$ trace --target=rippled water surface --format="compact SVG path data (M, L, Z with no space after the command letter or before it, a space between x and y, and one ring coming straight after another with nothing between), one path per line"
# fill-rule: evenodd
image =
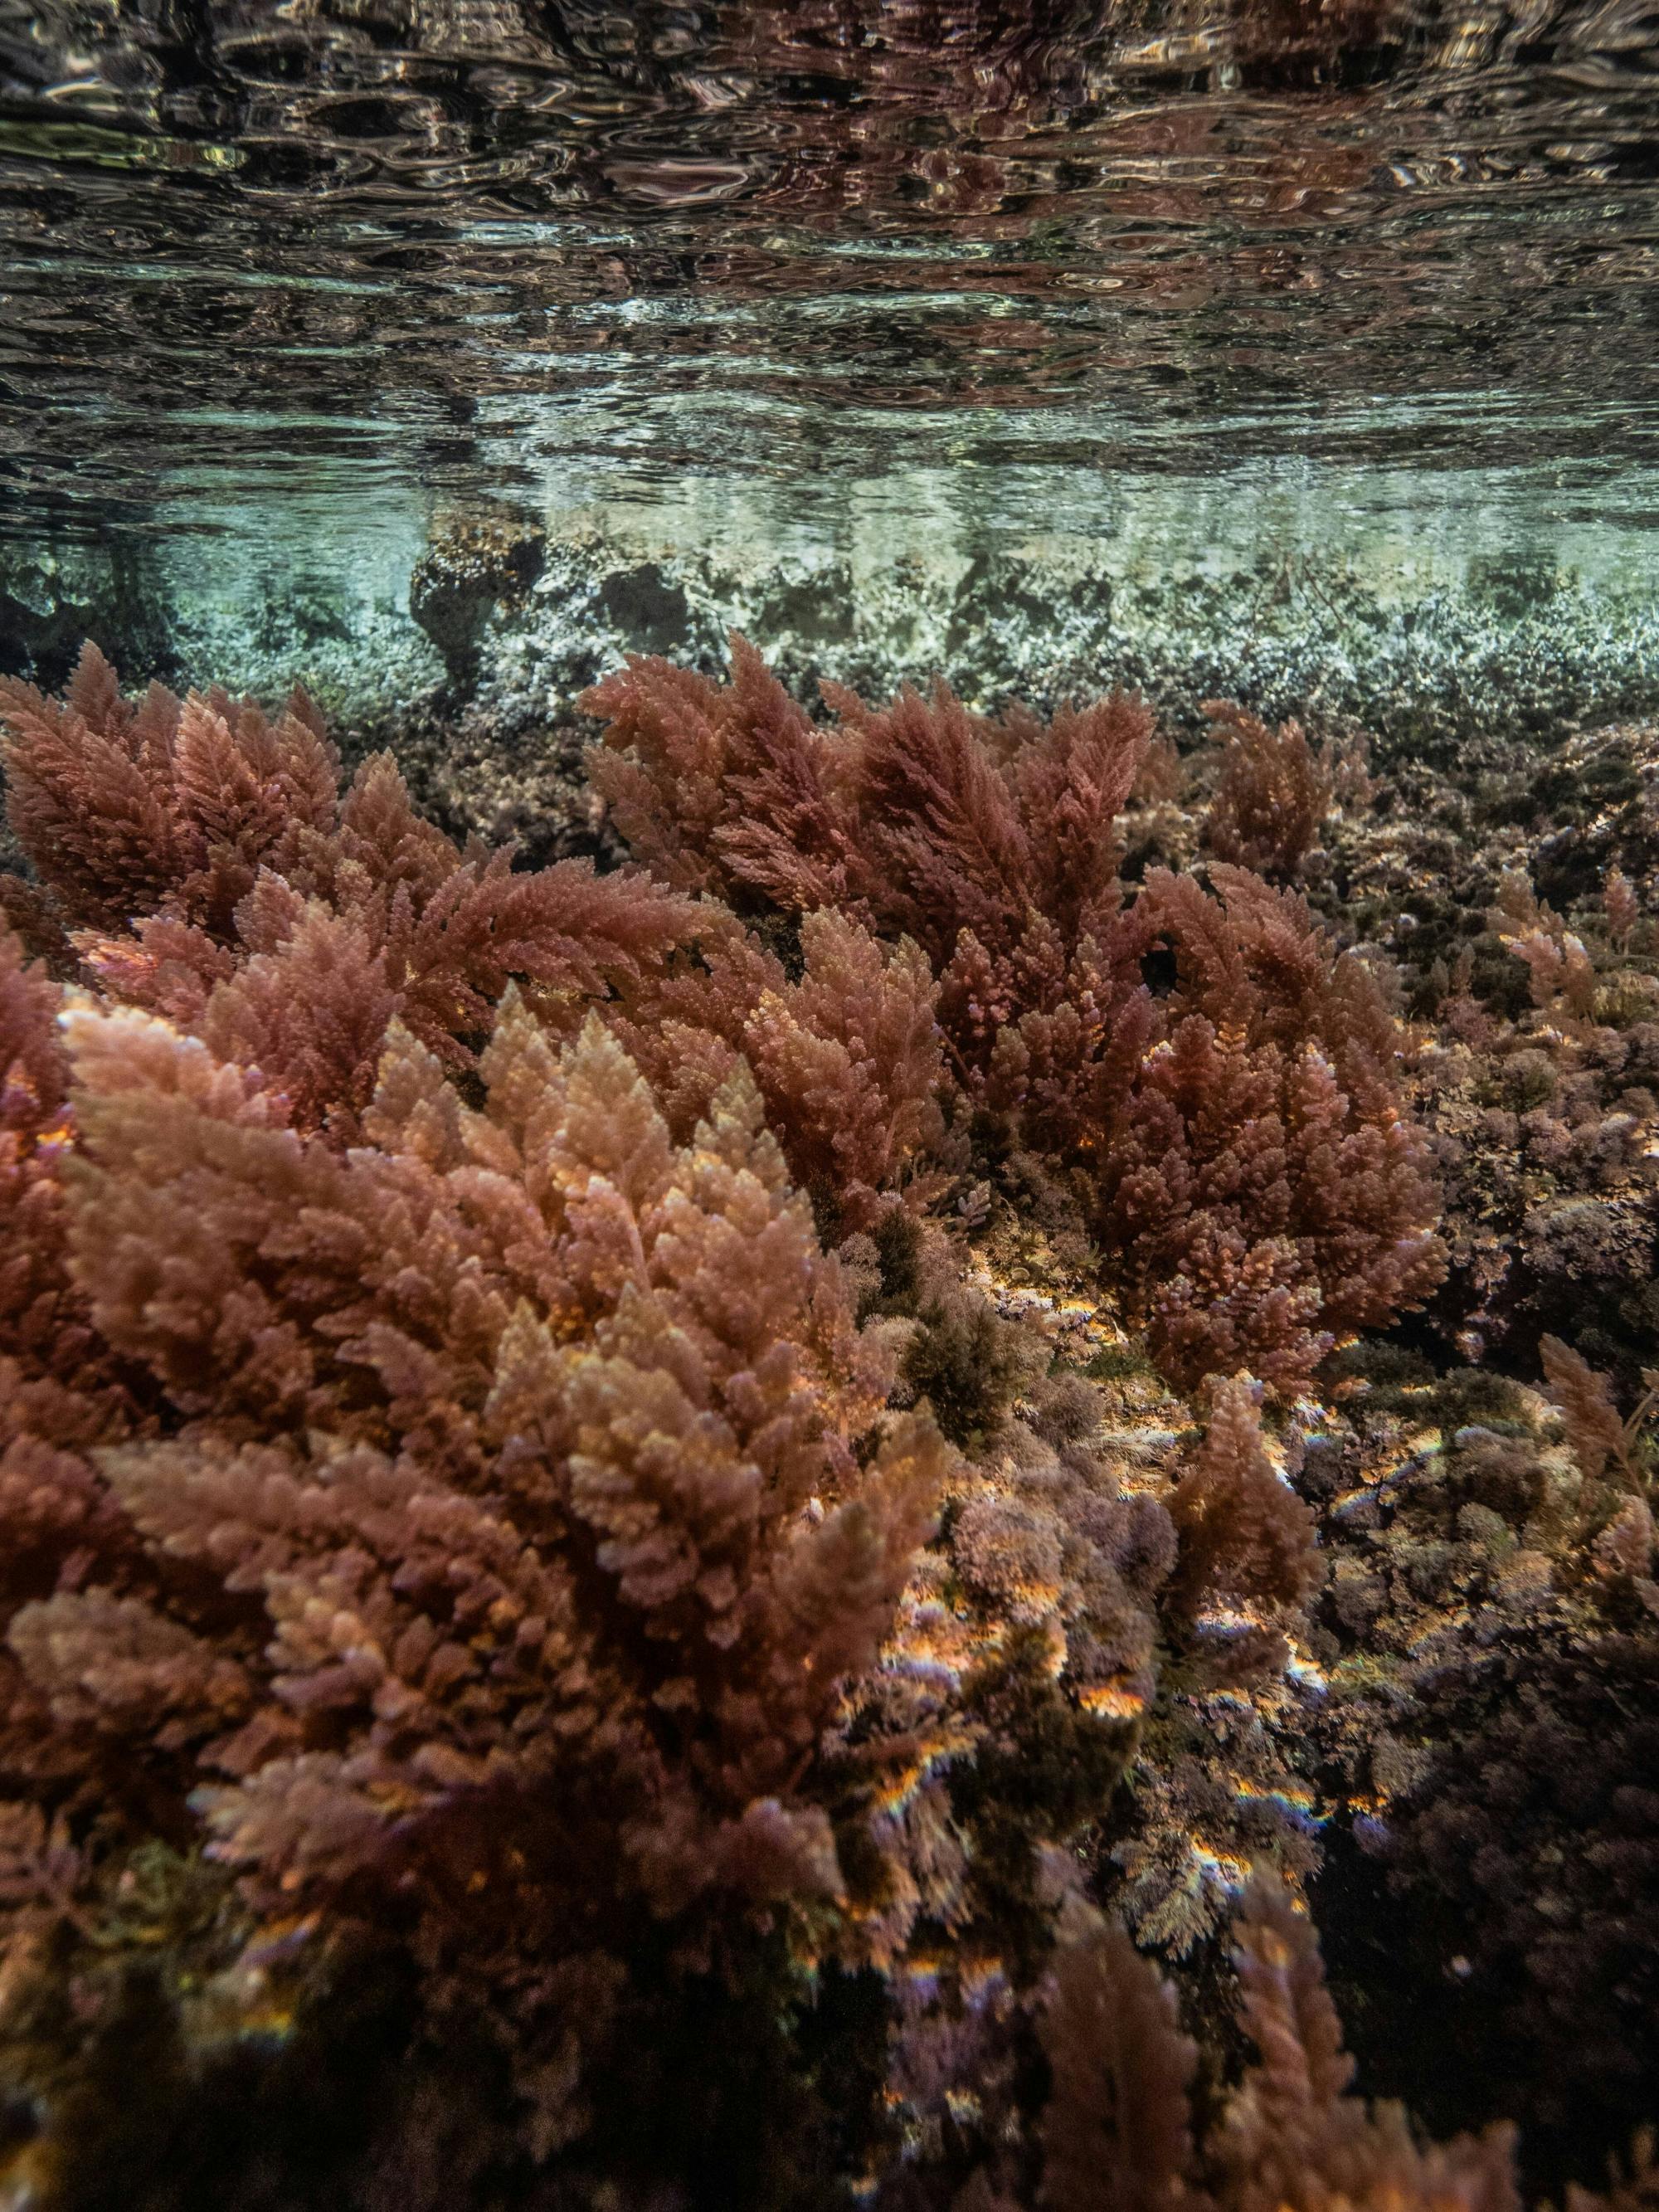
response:
M1043 8L869 0L609 9L503 0L300 0L279 6L185 0L0 0L0 518L12 536L248 524L250 502L299 535L418 498L584 501L711 483L781 487L781 517L896 470L969 481L1021 526L1058 525L1125 472L1328 464L1362 506L1400 471L1478 472L1494 514L1522 501L1558 528L1645 530L1654 512L1659 10L1638 0L1388 5L1388 0L1154 0Z

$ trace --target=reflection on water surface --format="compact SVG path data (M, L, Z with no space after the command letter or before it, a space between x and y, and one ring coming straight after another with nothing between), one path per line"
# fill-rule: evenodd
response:
M0 6L0 211L7 269L0 387L8 528L144 519L158 497L205 521L249 489L322 469L330 489L540 497L550 476L599 471L611 489L730 471L782 477L814 469L1214 467L1253 451L1390 463L1547 462L1567 490L1648 463L1652 419L1656 15L1642 5L1316 4L1316 0L1050 9L819 0L819 5L599 8L368 0L359 5L16 4Z

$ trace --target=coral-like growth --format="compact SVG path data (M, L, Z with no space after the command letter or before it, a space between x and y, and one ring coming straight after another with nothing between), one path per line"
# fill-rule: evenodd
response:
M1141 1011L1142 1049L1119 1082L1122 1097L1094 1168L1102 1243L1119 1254L1132 1312L1146 1324L1160 1366L1183 1383L1246 1365L1279 1389L1293 1390L1339 1337L1385 1322L1428 1294L1442 1274L1436 1196L1421 1139L1399 1108L1395 1029L1370 971L1352 954L1335 958L1303 902L1243 871L1216 868L1217 900L1189 878L1152 877L1133 914L1147 941L1173 949L1179 978L1170 997Z
M1197 2058L1197 2047L1179 2028L1174 1991L1139 1957L1121 1925L1081 1914L1055 1964L1042 2028L1053 2076L1042 2124L1044 2201L1066 2212L1099 2207L1102 2212L1152 2212L1156 2206L1182 2212L1201 2202L1188 2185L1194 2154L1189 2095Z
M118 1805L134 1778L187 1829L186 1798L222 1860L246 1872L256 1902L361 1909L372 1888L413 1905L434 1973L496 1935L504 1988L524 1987L527 2068L578 1977L599 2005L592 1956L624 1912L680 1913L697 1897L840 1899L845 1886L811 1767L842 1680L872 1662L934 1509L941 1448L925 1419L877 1429L893 1368L881 1333L860 1332L741 1070L721 1089L689 1148L676 1148L640 1074L595 1019L561 1054L511 994L481 1059L483 1109L463 1107L432 1053L394 1026L364 1120L370 1143L345 1154L295 1129L283 1097L152 1015L77 1006L68 1018L82 1139L69 1179L72 1262L102 1338L157 1378L187 1429L125 1444L98 1462L109 1498L137 1534L113 1543L114 1581L94 1560L16 1613L7 1633L27 1692Z
M526 1007L509 997L483 1059L483 1111L461 1109L423 1047L394 1031L368 1118L376 1145L345 1157L295 1136L273 1096L151 1017L81 1012L71 1018L86 1147L73 1182L76 1264L103 1334L230 1432L131 1447L106 1465L111 1484L148 1540L261 1596L275 1627L268 1675L236 1668L248 1736L207 1761L237 1776L210 1815L234 1856L290 1889L295 1868L331 1877L414 1840L459 1790L512 1802L550 1786L579 1800L590 1746L647 1792L623 1856L665 1899L721 1878L726 1856L757 1854L780 1879L836 1887L823 1820L783 1802L841 1677L872 1657L930 1512L939 1462L923 1428L896 1431L860 1469L851 1447L877 1418L891 1375L878 1341L859 1336L745 1081L727 1085L690 1150L677 1152L636 1070L596 1024L556 1058ZM164 1676L181 1632L80 1592L13 1625L55 1699L94 1724L98 1649L155 1638ZM239 1414L270 1441L240 1443Z
M889 1413L905 1328L854 1319L859 1281L826 1255L765 1119L768 1102L840 1218L856 1219L939 1145L939 1045L926 961L830 913L807 919L797 981L724 911L574 865L515 876L504 855L460 854L414 814L389 762L371 762L342 797L331 752L302 701L277 724L216 694L126 705L106 665L88 652L62 706L12 690L8 768L13 820L40 882L18 908L93 988L64 990L0 933L3 1271L5 1769L21 1838L10 1908L20 1939L160 1834L234 1869L252 1939L273 1914L401 1933L434 2017L458 2003L495 2025L532 2142L551 2146L583 2123L583 2075L659 1924L763 1928L789 1910L805 1954L858 1899L843 1854L902 1746L831 1744L847 1684L872 1668L936 1510L945 1450L926 1412ZM673 1127L621 1037L661 1038L677 1006L685 1019L659 1052Z
M52 1442L82 1442L119 1431L133 1412L118 1364L94 1335L83 1297L70 1279L64 1172L74 1143L75 1119L69 1101L70 1071L58 1029L63 993L39 963L28 963L18 938L0 921L0 1365L14 1408L28 1407L27 1424Z
M1647 1417L1659 1401L1659 1376L1644 1370L1645 1393L1629 1417L1621 1419L1614 1402L1610 1378L1592 1368L1574 1348L1555 1337L1546 1334L1540 1346L1547 1385L1560 1415L1575 1460L1589 1484L1597 1483L1611 1459L1626 1482L1640 1491L1644 1479L1635 1457L1638 1439Z
M58 1364L66 1348L62 1339L69 1322L60 1257L63 1239L61 1163L67 1137L67 1071L54 1030L60 994L41 966L27 964L18 938L0 924L0 1353L27 1352L43 1367Z
M826 1218L845 1231L866 1229L900 1190L923 1198L945 1146L943 1042L936 1018L937 990L925 957L909 939L888 947L855 921L829 908L805 915L799 927L800 975L791 981L781 960L731 921L705 923L698 955L621 990L611 1023L656 1085L676 1131L688 1131L741 1054L754 1073L795 1173Z
M1627 2140L1650 2073L1655 1548L1642 1298L1609 1354L1604 1315L1539 1310L1545 1400L1368 1341L1437 1283L1437 1196L1411 1085L1460 1189L1459 1266L1486 1232L1458 1139L1515 1112L1517 1205L1553 1176L1543 1237L1576 1235L1566 1177L1611 1175L1635 1223L1659 1062L1640 842L1552 909L1523 870L1470 869L1419 977L1437 1039L1401 1030L1384 960L1342 943L1384 922L1346 894L1392 829L1354 818L1354 763L1236 712L1200 875L1195 813L1138 702L989 720L945 690L803 712L739 641L728 684L640 661L592 695L611 725L594 772L643 870L533 869L439 836L380 757L349 784L303 698L276 719L218 693L131 702L90 652L61 703L7 687L9 807L34 876L0 888L0 2081L9 2089L0 2184L85 2212L118 2172L145 2212L240 2196L266 2137L225 2118L245 2087L284 2130L259 2201L384 2205L763 2204L821 2212L854 2180L883 2212L1085 2203L1191 2212L1513 2212L1502 2135L1435 2147L1357 2097L1309 1926L1271 1878L1340 1880L1351 1844L1384 1856L1374 1905L1411 1921L1398 1958L1524 2087L1559 2181L1570 2105L1606 2145ZM1376 2075L1451 2130L1494 2109L1407 2058ZM1237 1941L1248 2069L1212 2005L1225 1923L1251 1866ZM1366 1960L1356 2021L1369 2074L1398 1993ZM109 2089L125 2067L155 2087L138 2116ZM1182 1981L1177 2004L1133 1944L1157 1943ZM315 2106L341 2141L299 2144Z
M1168 1505L1179 1541L1178 1566L1165 1599L1171 1616L1189 1627L1210 1607L1255 1608L1262 1628L1297 1616L1322 1577L1322 1563L1315 1544L1316 1516L1275 1471L1262 1441L1257 1404L1260 1393L1246 1376L1213 1383L1208 1427L1202 1444L1172 1492Z
M1205 843L1217 859L1287 881L1294 878L1317 838L1334 799L1334 783L1329 763L1312 749L1300 724L1292 720L1274 729L1235 703L1214 701L1204 707L1224 749L1204 830Z
M1120 1929L1079 1915L1079 1939L1059 1959L1042 2030L1054 2081L1043 2126L1045 2202L1061 2212L1093 2212L1103 2204L1132 2212L1172 2206L1182 2212L1341 2212L1348 2207L1398 2208L1398 2212L1517 2212L1510 2130L1501 2126L1437 2147L1419 2143L1398 2106L1371 2110L1348 2092L1353 2069L1324 1979L1315 1931L1278 1883L1259 1876L1246 1890L1236 1928L1241 2024L1258 2053L1202 2147L1214 2184L1201 2182L1194 2153L1189 2091L1197 2054L1178 2027L1171 1993Z
M1239 867L1215 866L1216 900L1191 879L1156 873L1127 908L1114 827L1149 741L1145 709L1121 696L1042 726L1018 712L994 724L971 714L942 686L929 702L909 691L880 712L831 686L834 729L812 724L738 640L727 687L653 661L636 661L587 696L610 724L593 771L637 854L672 882L799 913L833 896L879 933L906 933L932 961L952 1070L971 1099L1000 1113L1024 1145L1084 1165L1097 1193L1098 1236L1164 1370L1183 1383L1247 1365L1279 1389L1294 1389L1335 1340L1421 1300L1439 1278L1434 1191L1397 1095L1395 1030L1372 977L1354 958L1337 958L1304 906ZM1174 996L1158 1001L1143 979L1142 962L1161 945L1173 949L1182 975Z
M606 720L605 746L590 757L590 774L631 849L656 875L680 888L763 900L787 912L847 905L860 889L849 748L813 725L743 639L733 637L732 682L725 687L659 658L637 659L584 695L580 705Z
M927 700L908 689L886 710L873 710L841 686L824 687L838 723L822 728L797 707L750 646L733 637L732 683L723 686L659 659L638 659L586 694L582 704L606 720L605 745L592 756L593 778L639 858L675 884L800 913L827 905L866 908L885 932L912 934L942 967L969 930L995 955L1018 942L1034 908L1073 938L1115 877L1111 823L1125 802L1151 732L1146 710L1121 696L1042 725L1019 710L996 722L972 713L941 683Z
M1598 985L1595 964L1583 939L1567 927L1562 917L1536 898L1530 881L1523 875L1508 872L1500 883L1498 901L1488 915L1489 925L1510 951L1526 965L1532 1002L1540 1009L1559 1011L1568 1022L1583 1024L1592 1014ZM1608 918L1616 932L1620 927L1616 911Z
M829 908L802 919L803 973L795 978L720 906L696 904L633 873L597 877L585 861L515 874L508 854L460 853L415 812L392 761L375 756L341 796L335 757L303 697L273 726L257 707L212 694L181 703L155 686L137 709L124 701L107 666L89 647L63 704L13 684L2 700L13 823L45 890L26 916L40 937L68 948L101 992L162 1015L283 1093L294 1126L355 1140L390 1024L398 1022L454 1069L472 1066L502 990L515 979L552 1030L570 1036L597 1002L655 1084L678 1135L686 1138L742 1054L757 1077L797 1177L843 1228L862 1227L896 1189L924 1174L944 1141L936 986L915 945L884 948L854 918Z
M1068 964L1090 931L1117 908L1115 817L1125 804L1151 733L1150 715L1122 694L1042 724L1018 709L998 721L973 714L940 683L929 700L908 689L888 709L873 710L842 687L824 687L837 723L820 727L792 702L750 646L732 640L732 682L724 687L660 660L638 660L587 694L583 703L606 720L605 745L592 755L592 775L635 855L670 883L800 915L834 903L888 936L908 935L926 951L939 979L947 1027L964 1066L981 1069L1001 1026L1036 1002L1052 1006L1065 994Z
M870 1887L878 1907L860 1922L858 1954L894 1965L921 1923L951 1929L963 1945L963 1960L940 1965L947 1990L988 1943L1041 1956L1048 1948L1049 1913L1040 1895L1043 1850L1070 1847L1102 1814L1133 1755L1155 1693L1156 1598L1175 1558L1175 1536L1167 1513L1153 1498L1126 1495L1115 1468L1082 1437L1055 1444L1018 1416L1002 1421L950 1475L940 1541L922 1557L878 1667L859 1681L848 1698L848 1741L905 1767L904 1787L878 1807L868 1830L880 1853ZM913 1994L923 2034L939 2032L950 2008L919 1989Z
M337 758L309 701L296 692L279 721L216 690L181 701L155 684L136 708L124 699L110 665L88 646L61 704L11 680L0 691L9 821L48 896L48 919L71 933L86 969L106 993L191 1027L290 1095L301 1122L352 1136L392 1016L452 1066L469 1066L507 981L517 977L550 999L589 999L639 977L696 932L696 909L635 878L599 878L580 861L515 875L507 854L461 853L415 811L391 757L371 757L342 794Z

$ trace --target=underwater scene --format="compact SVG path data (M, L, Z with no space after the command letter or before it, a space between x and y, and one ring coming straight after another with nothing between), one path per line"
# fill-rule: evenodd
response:
M1659 10L1644 0L0 0L0 2212L1659 2212Z

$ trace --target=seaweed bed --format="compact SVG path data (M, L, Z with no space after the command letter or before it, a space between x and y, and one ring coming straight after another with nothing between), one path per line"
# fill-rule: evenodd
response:
M638 658L586 695L599 856L530 867L423 819L390 755L343 772L315 707L123 690L90 646L59 700L4 680L6 806L19 867L0 879L0 1517L4 1536L0 2148L5 2203L70 2208L1632 2208L1659 2202L1646 2136L1659 2044L1659 1580L1653 1524L1659 734L1643 724L1577 732L1554 757L1463 773L1222 703L1171 735L1135 696L988 719L939 686L875 706L835 685L809 714L739 638L726 679Z

